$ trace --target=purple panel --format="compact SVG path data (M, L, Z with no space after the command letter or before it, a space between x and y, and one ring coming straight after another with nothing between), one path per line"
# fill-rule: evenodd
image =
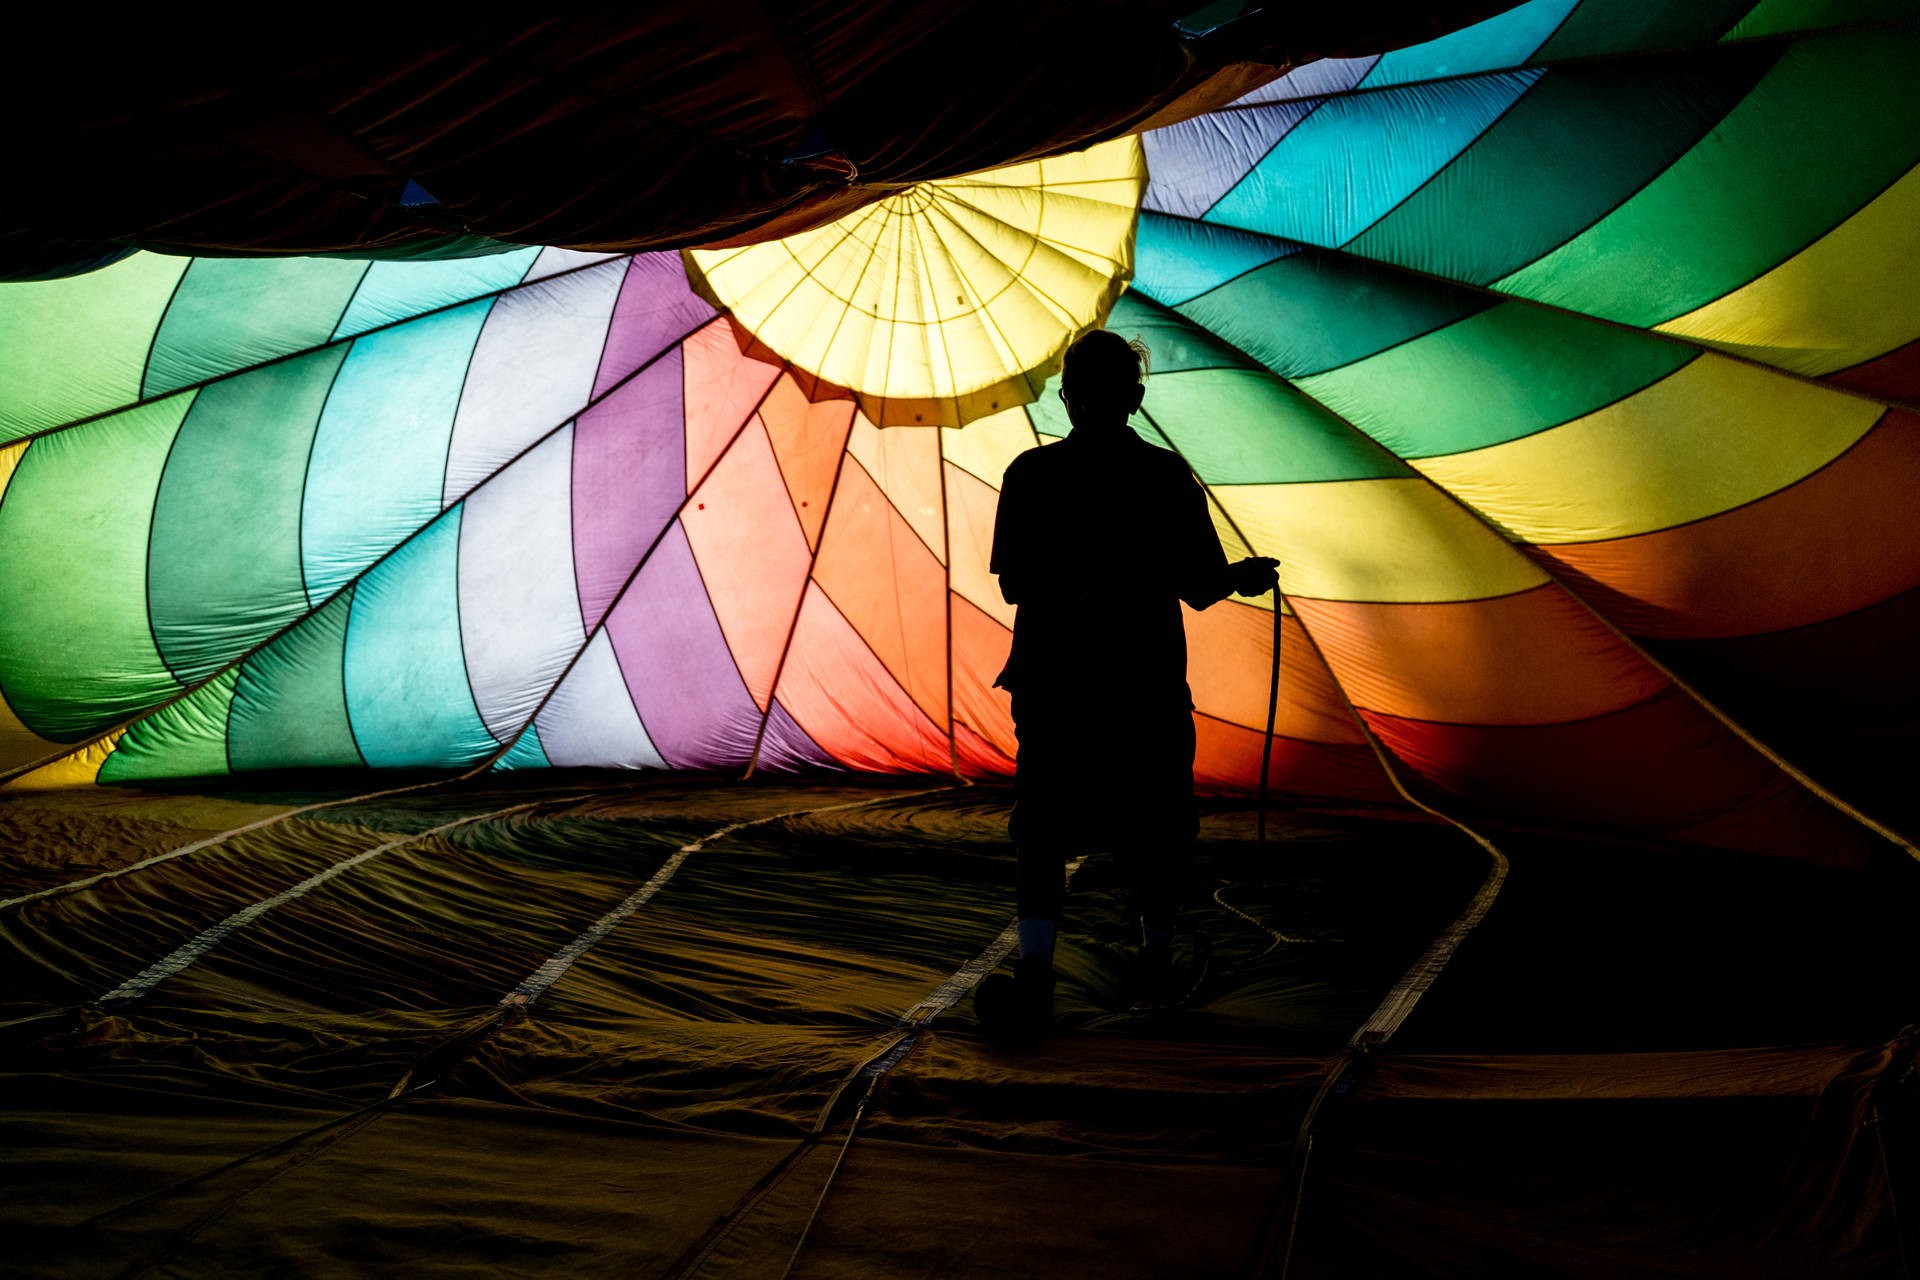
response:
M1378 56L1351 59L1324 59L1305 65L1237 100L1232 107L1147 133L1143 139L1151 177L1142 203L1146 209L1200 219L1283 137L1327 96L1349 91L1373 68ZM1247 109L1251 104L1274 102L1268 109Z
M741 679L711 605L683 528L676 522L613 611L608 626L632 699L652 743L672 768L702 768L745 763L751 755L762 715Z
M615 306L592 394L596 398L716 316L715 308L692 293L678 252L657 252L632 257Z
M682 353L676 348L577 419L572 486L574 559L583 624L588 631L597 626L647 547L675 515L686 491L683 403Z
M811 739L777 700L773 704L762 744L757 768L792 770L821 767L841 770L845 769Z

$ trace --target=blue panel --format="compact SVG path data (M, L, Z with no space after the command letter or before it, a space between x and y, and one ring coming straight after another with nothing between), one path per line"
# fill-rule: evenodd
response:
M368 764L377 767L448 767L473 764L495 752L499 745L485 728L472 697L465 669L457 602L457 562L461 508L455 508L365 577L355 591L349 620L345 656L347 705L353 733Z
M1259 266L1298 251L1298 245L1224 227L1143 211L1140 217L1136 239L1135 288L1163 306L1175 307Z
M309 599L317 605L364 568L427 523L440 511L444 469L455 412L478 333L492 304L484 300L356 340L338 374L321 418L308 464L301 520L301 562Z
M514 743L511 749L491 766L494 771L521 769L552 768L551 763L544 750L537 726L530 724Z
M1367 87L1513 67L1524 64L1559 28L1580 0L1533 0L1508 12L1432 41L1385 55L1362 83Z
M1359 235L1449 163L1517 99L1543 72L1527 71L1410 87L1330 101L1292 131L1208 213L1206 220L1326 247L1337 247Z

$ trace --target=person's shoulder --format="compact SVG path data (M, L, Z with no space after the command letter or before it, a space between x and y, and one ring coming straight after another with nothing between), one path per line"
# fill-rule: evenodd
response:
M1151 468L1157 476L1169 481L1177 480L1187 482L1192 480L1192 471L1183 456L1171 449L1141 438L1142 455L1146 460L1146 465Z
M1004 474L1010 477L1017 473L1042 472L1064 460L1066 455L1058 451L1059 447L1057 442L1053 444L1042 444L1027 449L1015 456L1007 466Z

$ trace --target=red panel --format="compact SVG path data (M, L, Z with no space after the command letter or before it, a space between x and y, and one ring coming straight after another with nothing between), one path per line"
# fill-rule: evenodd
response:
M968 778L1002 777L1011 778L1015 771L1015 759L978 735L963 721L955 720L955 743L961 773Z
M948 772L951 762L947 733L921 712L816 584L809 584L778 691L779 701L814 742L851 768L884 772Z
M1896 349L1877 358L1827 376L1825 381L1883 399L1911 404L1920 403L1920 340Z
M1656 842L1709 845L1856 867L1882 840L1809 793L1675 689L1620 712L1572 724L1497 727L1438 724L1367 712L1367 722L1404 767L1402 780L1441 811L1456 818L1482 818L1515 825L1598 832Z
M1309 742L1276 736L1269 768L1269 787L1272 792L1305 796L1328 796L1391 803L1404 803L1385 775L1370 747ZM1258 791L1262 732L1196 714L1195 780L1198 791L1209 794L1243 794Z
M1530 548L1534 557L1628 632L1652 638L1701 638L1743 635L1807 625L1877 603L1920 584L1920 417L1892 410L1848 452L1808 478L1759 501L1710 518L1656 533L1592 543Z
M1549 584L1505 597L1462 602L1391 604L1298 599L1293 602L1355 706L1400 717L1474 724L1540 724L1584 719L1638 703L1668 685L1666 679L1560 587Z

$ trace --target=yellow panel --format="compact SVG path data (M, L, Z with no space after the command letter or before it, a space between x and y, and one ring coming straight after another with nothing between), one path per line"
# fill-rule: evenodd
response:
M1920 167L1916 167L1870 204L1796 256L1736 292L1656 327L1657 331L1678 335L1804 374L1819 376L1856 364L1920 338L1920 241L1913 230L1920 225Z
M1707 517L1765 496L1806 476L1846 450L1869 429L1883 410L1874 403L1708 354L1634 396L1559 427L1511 442L1465 453L1414 460L1412 464L1520 541L1543 544L1576 543L1640 534Z
M867 416L880 425L957 425L1031 400L1074 335L1102 320L1132 272L1132 235L1147 171L1139 139L1129 136L1074 153L983 173L919 184L830 224L767 244L724 250L686 251L690 280L703 295L726 309L762 343L795 365L855 391Z
M1246 535L1256 553L1281 559L1280 584L1286 594L1318 599L1388 602L1423 602L1477 599L1508 594L1541 584L1546 576L1524 555L1425 481L1409 477L1331 482L1212 487L1212 493Z
M1004 411L970 422L963 428L944 428L941 433L945 459L997 489L1001 484L1006 467L1021 453L1040 444L1023 407Z
M97 779L101 768L108 756L112 754L124 733L124 728L89 743L71 753L0 786L0 790L37 790L92 785Z

